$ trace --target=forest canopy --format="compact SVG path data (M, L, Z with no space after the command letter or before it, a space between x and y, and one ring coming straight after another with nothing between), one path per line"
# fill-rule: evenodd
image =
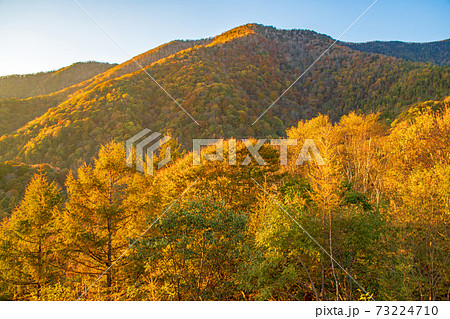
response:
M76 171L69 171L63 185L46 170L35 173L23 197L9 217L5 218L0 229L0 298L10 300L228 300L429 300L445 300L449 298L448 237L450 194L450 102L448 98L442 101L416 104L389 127L377 114L359 115L351 113L335 123L323 115L301 122L287 130L287 137L301 141L308 137L314 140L326 164L322 166L310 161L298 167L293 163L299 150L293 147L287 167L279 164L279 147L266 144L259 150L268 165L229 166L227 158L218 162L203 161L198 167L192 164L192 153L181 155L154 175L144 175L126 165L124 144L111 142L102 146L93 164L80 166ZM237 143L236 155L239 163L248 155L245 145Z

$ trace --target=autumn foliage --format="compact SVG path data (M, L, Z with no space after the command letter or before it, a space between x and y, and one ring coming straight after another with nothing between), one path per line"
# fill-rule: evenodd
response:
M141 174L125 165L125 151L122 144L112 142L102 146L93 164L86 164L68 173L63 186L51 181L42 170L30 182L22 199L9 217L4 219L0 231L0 298L11 300L166 300L367 300L448 300L450 283L449 258L450 164L450 103L448 99L418 103L404 113L390 126L376 114L359 115L351 113L334 122L322 115L301 122L287 130L286 137L299 140L298 147L290 147L288 166L279 164L279 148L267 144L259 151L268 165L229 166L227 156L220 162L203 161L200 166L192 166L192 153L183 154L153 176ZM294 165L299 148L307 137L314 140L326 164L322 167L310 161L301 166ZM241 163L248 154L244 145L238 142L236 162ZM225 156L229 147L225 142Z

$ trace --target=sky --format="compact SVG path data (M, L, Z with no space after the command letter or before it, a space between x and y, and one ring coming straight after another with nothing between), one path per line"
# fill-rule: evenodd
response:
M0 75L23 74L54 70L81 61L95 61L119 63L164 43L177 39L196 39L214 36L237 26L253 22L285 29L309 29L338 38L374 0L298 0L294 1L244 0L211 1L129 0L76 0L120 45L123 50L72 0L0 0ZM379 0L340 40L354 42L363 42L375 40L397 40L409 42L428 42L450 38L450 0Z

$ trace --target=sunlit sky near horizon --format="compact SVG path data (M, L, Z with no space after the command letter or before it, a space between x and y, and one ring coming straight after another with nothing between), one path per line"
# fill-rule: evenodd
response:
M285 29L309 29L337 38L374 0L288 1L246 0L212 1L157 1L77 0L117 41L132 57L164 43L177 39L196 39L214 36L237 26L253 22ZM0 75L23 74L57 69L79 61L93 60L102 62L121 63L130 58L71 0L0 0ZM377 40L398 40L410 42L428 42L450 38L450 0L379 0L340 40L355 42L363 42Z

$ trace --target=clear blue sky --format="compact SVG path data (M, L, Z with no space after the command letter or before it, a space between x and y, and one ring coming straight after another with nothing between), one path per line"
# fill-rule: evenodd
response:
M195 39L213 36L239 25L254 22L286 29L310 29L337 38L374 0L319 0L273 1L265 0L187 1L156 1L78 0L126 50L132 57L166 42L176 39ZM128 59L127 55L111 41L95 23L71 0L0 0L0 75L29 73L56 69L80 61L92 60L119 63ZM445 39L450 37L450 0L379 0L375 5L341 40L359 42L375 40L399 40L413 42L425 42Z

